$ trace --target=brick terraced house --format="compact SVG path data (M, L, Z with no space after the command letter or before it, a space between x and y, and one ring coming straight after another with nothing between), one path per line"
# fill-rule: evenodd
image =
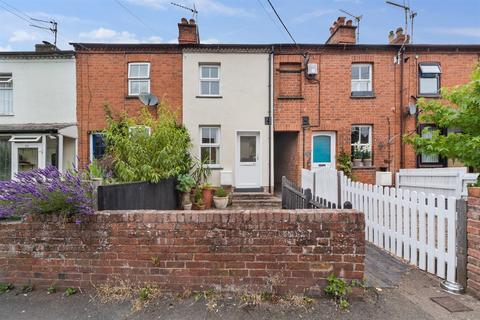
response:
M105 103L114 112L138 113L142 105L138 98L139 93L146 92L154 94L176 111L179 119L189 127L194 142L193 155L200 157L202 150L218 162L213 165L224 171L226 179L235 185L234 140L225 140L227 132L255 131L261 133L261 179L251 185L264 187L279 183L283 175L298 183L300 179L301 168L313 168L326 165L337 166L337 155L343 151L350 154L356 151L371 155L372 162L353 168L354 176L360 181L374 183L377 171L394 172L401 168L454 166L460 165L434 155L416 155L412 147L403 143L402 136L417 130L419 111L415 109L418 98L439 99L439 88L466 83L475 64L480 58L480 45L435 45L409 44L409 39L400 28L390 33L386 44L357 44L355 36L356 27L340 16L330 30L331 35L325 44L276 44L270 45L228 44L212 45L200 43L195 21L183 19L178 25L179 33L178 44L107 44L75 43L77 70L77 119L79 131L78 149L81 166L103 155L104 145L100 132L105 126ZM265 94L248 89L253 80L264 79L258 85ZM244 119L251 111L255 113L250 124L231 120ZM261 67L250 70L241 66L254 66L258 57L261 52ZM253 92L263 100L249 105L248 100ZM199 134L207 135L206 142L214 144L203 149ZM221 185L221 171L215 172L212 183ZM234 81L234 74L244 79L239 82ZM271 132L269 126L273 126L273 136L264 141ZM221 112L232 119L218 118ZM201 93L206 90L209 97L203 97ZM232 113L239 109L243 115Z
M335 166L339 152L350 153L357 149L370 152L372 159L371 165L354 168L353 174L360 181L374 184L377 170L394 172L401 168L438 167L461 165L434 155L417 155L411 146L402 142L402 136L416 131L419 111L415 108L418 98L439 99L439 87L450 87L468 82L473 68L480 58L480 45L434 45L408 44L408 36L404 35L401 28L389 34L389 43L384 45L356 44L355 29L351 22L340 16L330 30L332 34L325 45L274 45L274 143L275 183L279 183L283 175L298 183L300 179L301 168L313 168L325 165Z

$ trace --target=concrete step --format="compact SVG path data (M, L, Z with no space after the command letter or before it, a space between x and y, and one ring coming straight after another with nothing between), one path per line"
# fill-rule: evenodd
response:
M237 193L232 193L232 208L243 209L273 208L281 208L281 199L276 197L271 194L263 192L245 193Z

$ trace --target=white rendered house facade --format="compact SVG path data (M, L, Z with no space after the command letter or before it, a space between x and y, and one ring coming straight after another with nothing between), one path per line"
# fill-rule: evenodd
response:
M45 51L41 52L0 52L0 180L6 180L14 177L15 173L52 165L57 167L62 172L76 165L77 145L76 106L76 72L75 57L73 51Z

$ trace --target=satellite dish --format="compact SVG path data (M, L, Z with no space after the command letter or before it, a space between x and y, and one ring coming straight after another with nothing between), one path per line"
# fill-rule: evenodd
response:
M139 100L146 106L154 106L158 105L159 101L157 97L155 95L148 93L140 93L139 96Z

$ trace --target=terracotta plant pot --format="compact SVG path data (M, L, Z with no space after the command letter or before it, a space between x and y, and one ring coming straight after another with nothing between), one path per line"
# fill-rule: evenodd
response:
M205 210L205 204L195 204L195 202L192 206L192 209L195 210Z
M182 193L181 198L181 206L182 208L186 206L184 205L190 204L192 203L191 198L191 193L189 192L184 192L186 193Z
M363 166L363 162L362 159L353 159L353 167L361 167Z
M202 190L203 202L205 206L205 209L209 209L212 207L212 203L213 199L214 189L208 188L206 188Z
M480 198L480 187L468 187L468 195L469 197L473 197Z
M213 199L215 206L215 208L220 209L225 209L227 206L229 201L229 197L220 197L214 196Z

